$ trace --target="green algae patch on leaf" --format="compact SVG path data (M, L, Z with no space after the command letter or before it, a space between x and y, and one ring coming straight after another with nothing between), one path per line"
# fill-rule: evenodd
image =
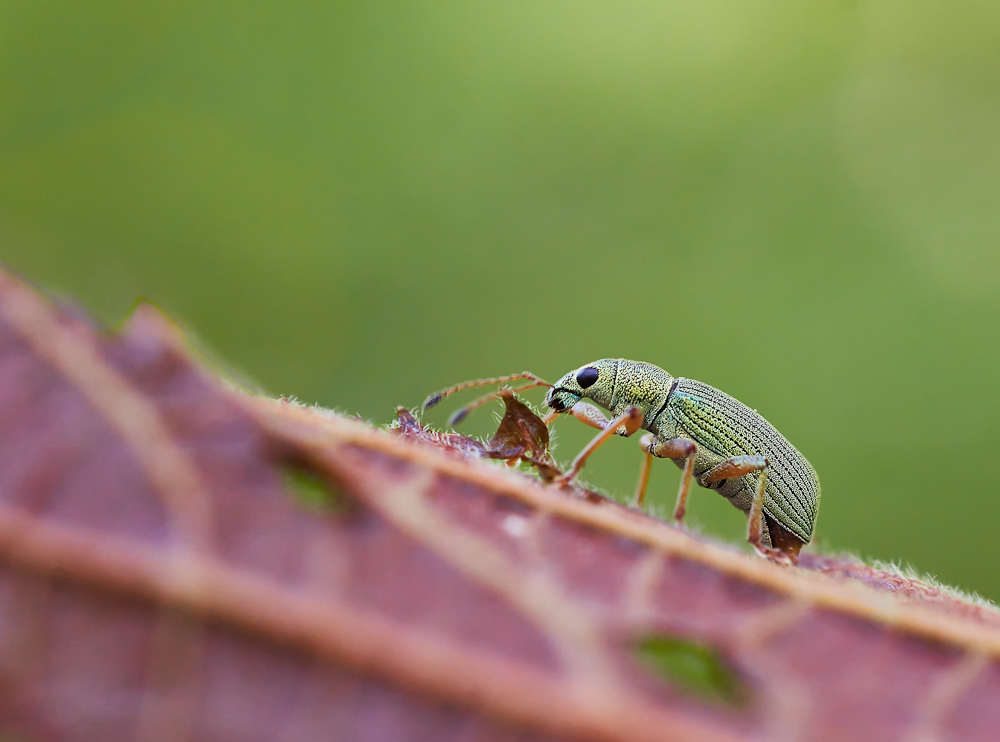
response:
M348 504L332 485L320 474L308 467L296 464L288 464L283 468L282 475L284 487L293 501L308 511L315 513L342 513L348 510Z
M649 635L640 640L635 647L635 653L641 663L659 677L685 693L698 696L706 700L737 706L745 704L748 699L748 690L717 649L712 646L666 635Z

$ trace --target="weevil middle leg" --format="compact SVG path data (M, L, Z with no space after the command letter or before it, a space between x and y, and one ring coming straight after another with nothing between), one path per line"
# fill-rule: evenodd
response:
M647 471L651 464L651 460L653 456L675 460L681 459L685 460L674 513L674 518L679 522L683 520L686 510L686 503L688 498L697 447L692 441L682 438L669 438L660 442L654 437L643 437L640 441L640 445L645 444L646 459L643 463L643 472ZM640 490L637 494L637 501L640 507L644 504L645 486L648 482L648 474L644 477L640 477Z
M543 422L548 425L561 414L567 414L589 426L603 431L611 424L611 420L596 406L584 401L580 401L564 413L551 411L542 418ZM635 430L629 431L625 425L619 425L616 434L623 436L630 436Z
M686 513L686 504L689 493L697 447L693 442L682 438L672 438L658 443L653 436L647 434L640 440L645 456L641 471L637 499L639 506L643 504L651 461L654 456L675 460L684 459L684 464L674 514L675 521L682 522ZM747 475L755 471L763 471L767 465L766 457L741 455L722 460L695 478L700 486L705 487L714 483ZM759 541L763 543L760 533L762 526L758 525L756 529Z

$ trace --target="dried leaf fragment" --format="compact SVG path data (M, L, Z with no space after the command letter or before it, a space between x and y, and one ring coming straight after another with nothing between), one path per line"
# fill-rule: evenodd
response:
M552 481L561 474L549 451L549 432L546 425L528 406L521 402L511 390L501 389L498 395L505 403L505 413L495 434L486 445L485 457L503 459L515 464L518 459L526 461L536 468L543 481Z

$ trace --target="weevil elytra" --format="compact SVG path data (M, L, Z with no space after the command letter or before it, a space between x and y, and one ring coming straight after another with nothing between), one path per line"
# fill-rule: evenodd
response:
M652 364L622 359L603 359L584 365L551 384L530 372L460 384L432 395L424 403L425 409L460 389L525 379L530 382L512 391L517 392L540 386L549 387L544 401L552 411L546 418L547 423L562 412L602 431L585 447L555 484L568 485L579 473L590 454L614 434L629 436L641 429L648 431L639 441L644 454L637 492L638 505L643 503L653 457L668 458L683 470L674 513L676 521L683 521L692 477L699 486L715 490L748 516L748 540L761 555L783 563L796 562L800 548L812 539L820 496L820 484L816 472L805 457L760 414L729 395L705 383L675 376ZM470 411L497 396L493 393L480 398L455 413L449 421L454 425ZM584 399L591 400L612 414L612 419Z

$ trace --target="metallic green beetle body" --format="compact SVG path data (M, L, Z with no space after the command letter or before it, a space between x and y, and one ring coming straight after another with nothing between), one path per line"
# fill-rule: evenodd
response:
M567 411L583 398L589 399L618 417L633 405L643 413L642 428L652 433L657 441L679 438L691 441L697 446L693 471L696 479L721 462L735 456L765 456L768 462L763 508L768 517L803 543L812 539L820 496L820 484L817 474L806 458L761 415L729 395L707 384L672 375L652 364L622 359L601 359L567 374L552 386L546 397L547 405L559 412ZM749 474L709 485L743 512L749 512L757 484L757 474ZM771 537L765 528L763 535L766 545L770 546ZM684 467L685 459L671 459L680 467Z

